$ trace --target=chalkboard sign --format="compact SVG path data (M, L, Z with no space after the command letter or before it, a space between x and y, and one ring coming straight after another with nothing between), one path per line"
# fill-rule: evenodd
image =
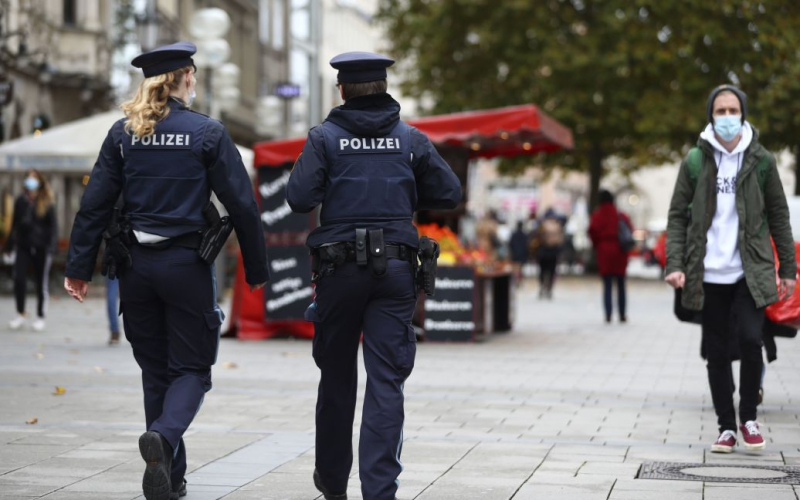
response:
M270 281L265 288L265 320L303 320L304 312L312 300L313 290L311 285L310 266L308 247L298 245L291 246L277 246L269 248Z
M258 169L258 192L260 196L261 217L266 234L289 232L304 232L309 230L309 215L293 213L286 200L285 190L291 171L291 165L285 167L273 168L266 167Z
M473 339L475 328L473 307L475 298L475 280L474 269L470 267L438 267L435 297L425 297L424 306L425 311L423 325L426 339L436 341L469 341Z

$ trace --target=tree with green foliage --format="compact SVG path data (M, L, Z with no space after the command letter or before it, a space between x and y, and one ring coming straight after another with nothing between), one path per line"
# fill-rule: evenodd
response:
M713 86L730 82L740 85L750 96L752 122L763 131L768 147L800 146L800 119L795 111L800 97L800 64L797 49L800 45L800 11L795 0L734 1L678 0L381 0L378 19L385 25L394 55L406 68L402 91L411 96L432 98L431 113L445 113L533 102L574 131L575 150L541 159L543 166L554 165L590 172L590 207L595 205L600 182L610 157L625 171L678 158L693 143L706 123L706 99ZM530 166L530 160L510 163L512 170Z

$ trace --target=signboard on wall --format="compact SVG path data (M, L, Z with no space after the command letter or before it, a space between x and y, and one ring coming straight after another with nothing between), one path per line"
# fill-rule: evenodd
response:
M309 230L309 215L293 213L286 200L285 191L292 167L288 166L280 168L258 168L258 192L260 197L261 217L265 233L269 233L305 232Z
M474 322L475 280L474 268L469 267L439 267L436 280L436 291L434 297L426 297L424 303L425 312L423 325L426 339L434 341L467 341L472 340L476 327Z
M265 288L265 318L270 321L297 320L303 320L305 310L312 301L313 291L311 284L311 273L308 249L303 245L271 246L268 251L269 255L270 281Z

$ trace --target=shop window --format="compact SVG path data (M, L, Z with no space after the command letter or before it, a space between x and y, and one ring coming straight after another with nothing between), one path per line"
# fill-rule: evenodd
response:
M77 13L76 0L63 0L63 21L65 25L71 26L75 26L77 21Z

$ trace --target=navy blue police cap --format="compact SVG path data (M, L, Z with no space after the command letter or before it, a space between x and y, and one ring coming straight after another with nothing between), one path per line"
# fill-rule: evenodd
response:
M339 83L360 83L387 79L387 73L386 69L394 64L395 60L379 54L367 52L348 52L336 56L330 61L330 65L335 69L339 70L337 77Z
M191 56L196 53L197 48L193 43L184 41L160 47L148 52L141 54L132 60L131 64L135 67L142 69L145 77L148 78L168 73L175 70L189 66L195 66Z

